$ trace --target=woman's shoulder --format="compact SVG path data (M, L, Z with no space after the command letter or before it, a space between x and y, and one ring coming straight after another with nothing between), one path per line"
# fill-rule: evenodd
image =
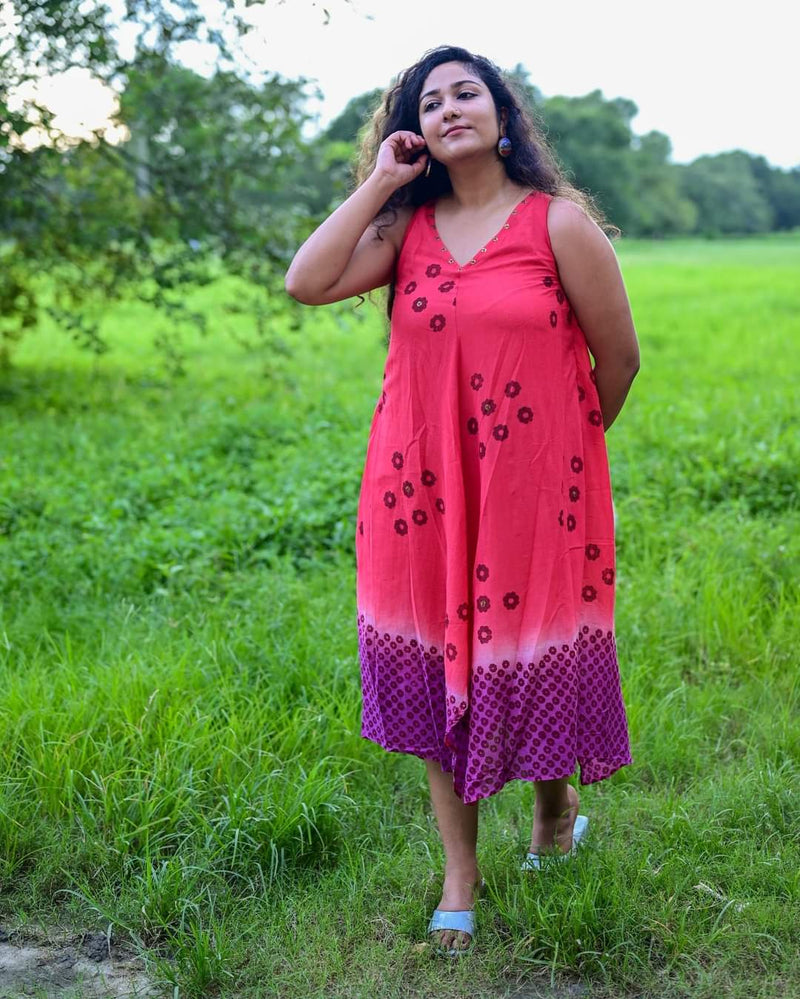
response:
M580 204L566 197L555 195L549 198L547 217L551 238L554 232L568 234L585 230L586 226L595 227L595 224Z
M580 204L566 197L554 196L549 202L547 214L547 228L552 251L557 261L563 256L577 254L585 255L594 252L613 252L609 239L600 227Z
M421 209L408 204L391 208L375 219L372 224L377 238L389 240L399 252L413 217Z

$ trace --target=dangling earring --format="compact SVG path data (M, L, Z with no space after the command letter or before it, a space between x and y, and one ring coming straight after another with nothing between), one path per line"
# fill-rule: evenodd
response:
M426 179L430 176L431 166L431 162L432 162L431 158L429 153L429 155L426 167L425 174L424 174Z
M513 151L513 145L510 139L505 134L505 125L501 123L501 134L497 146L497 150L499 155L504 158L508 157Z

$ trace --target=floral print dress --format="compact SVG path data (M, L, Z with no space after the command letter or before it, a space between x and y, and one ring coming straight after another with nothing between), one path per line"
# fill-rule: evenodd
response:
M561 286L547 230L549 195L531 191L513 210L498 233L462 267L437 235L434 202L418 207L409 223L398 260L390 339L382 390L373 413L359 502L356 532L358 631L363 700L362 735L387 749L434 760L454 776L454 791L468 804L493 794L511 779L543 780L570 776L579 763L581 784L599 781L631 761L614 634L615 557L612 500L602 418L586 341Z

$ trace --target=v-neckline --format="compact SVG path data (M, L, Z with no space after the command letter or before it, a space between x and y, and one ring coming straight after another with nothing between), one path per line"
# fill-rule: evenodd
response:
M459 271L463 270L467 267L478 263L488 251L491 245L498 242L502 233L510 228L512 218L516 216L523 205L537 193L535 189L530 191L518 202L514 206L506 217L500 229L464 263L460 263L441 238L436 221L435 212L438 199L429 202L427 209L428 220L436 238L440 245L441 251L448 254L448 263L456 266Z

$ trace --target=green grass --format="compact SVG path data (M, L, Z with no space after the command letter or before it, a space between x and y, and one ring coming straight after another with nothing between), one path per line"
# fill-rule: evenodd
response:
M592 815L593 844L571 865L531 880L517 873L532 814L531 786L516 781L481 806L480 858L489 889L479 906L479 950L454 966L419 946L438 895L442 858L420 761L384 751L360 738L352 538L368 423L381 382L384 330L376 308L311 311L290 357L236 345L236 317L221 319L206 338L185 334L186 379L171 382L151 344L160 321L135 303L116 308L110 322L111 353L99 359L78 352L47 326L24 340L0 382L0 916L4 926L35 922L107 927L142 944L172 993L187 997L501 997L519 988L582 981L592 996L800 997L800 604L797 569L800 548L797 319L800 237L721 242L622 243L619 251L642 344L642 371L608 440L619 520L617 632L635 762L609 780L582 790L583 810ZM192 302L217 317L225 292L210 286Z

